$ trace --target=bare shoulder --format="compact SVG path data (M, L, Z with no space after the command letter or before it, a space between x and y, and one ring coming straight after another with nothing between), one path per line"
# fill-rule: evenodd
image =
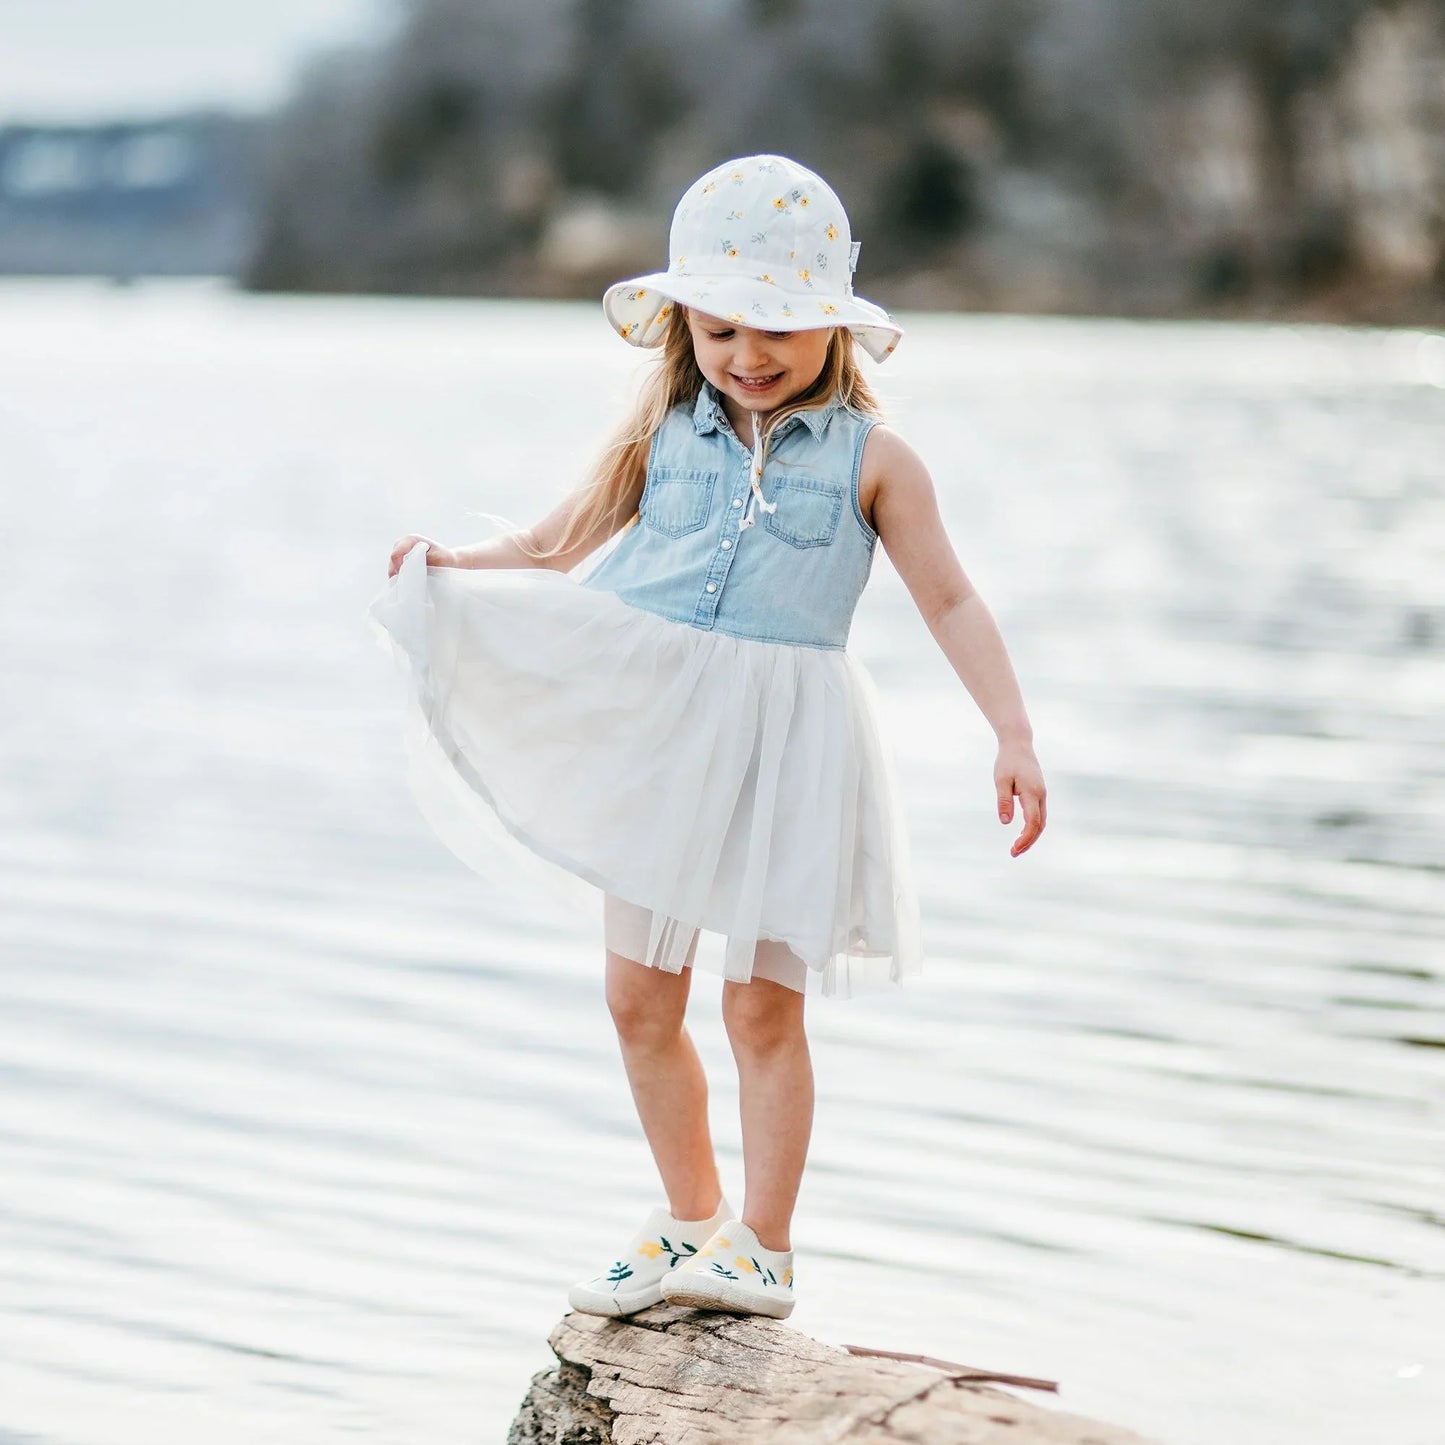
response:
M880 422L871 428L865 441L859 475L859 506L865 519L875 532L880 532L880 513L886 510L890 500L897 501L933 492L932 479L922 458L891 426Z

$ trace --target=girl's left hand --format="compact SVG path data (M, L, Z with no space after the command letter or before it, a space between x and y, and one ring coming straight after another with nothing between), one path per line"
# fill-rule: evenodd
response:
M1011 856L1017 857L1029 848L1040 836L1046 822L1046 790L1041 769L1031 744L1020 741L1000 743L994 771L1000 821L1009 824L1014 816L1013 798L1017 795L1022 807L1025 823L1023 830L1010 848Z

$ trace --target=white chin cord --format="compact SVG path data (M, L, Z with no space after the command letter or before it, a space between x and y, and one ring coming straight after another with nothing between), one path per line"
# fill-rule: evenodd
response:
M763 427L754 413L754 424L755 440L752 459L750 481L752 494L749 498L747 507L739 524L739 531L756 525L753 514L755 501L766 513L774 513L777 508L776 502L769 502L763 497L760 487L760 482L763 466Z

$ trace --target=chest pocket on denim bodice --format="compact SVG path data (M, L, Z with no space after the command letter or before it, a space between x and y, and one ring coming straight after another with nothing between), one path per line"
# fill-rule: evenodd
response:
M649 471L639 510L643 523L668 537L679 537L702 528L707 523L718 474L713 470L678 467L656 466Z
M768 477L766 485L769 497L776 505L776 510L764 515L764 529L797 549L831 544L836 537L845 497L845 489L841 484L819 475L796 470Z

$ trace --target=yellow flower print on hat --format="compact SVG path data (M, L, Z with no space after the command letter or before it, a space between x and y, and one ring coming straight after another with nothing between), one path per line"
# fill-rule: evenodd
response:
M671 260L665 272L613 283L603 296L609 322L634 346L659 346L687 306L728 319L724 324L786 330L799 326L848 327L876 360L890 354L899 329L881 308L855 296L849 273L855 270L856 254L845 207L826 181L785 156L740 157L708 172L684 193L675 210L667 249ZM675 280L689 280L687 297L674 296ZM629 298L626 290L648 288L644 299ZM807 292L815 304L791 304Z

